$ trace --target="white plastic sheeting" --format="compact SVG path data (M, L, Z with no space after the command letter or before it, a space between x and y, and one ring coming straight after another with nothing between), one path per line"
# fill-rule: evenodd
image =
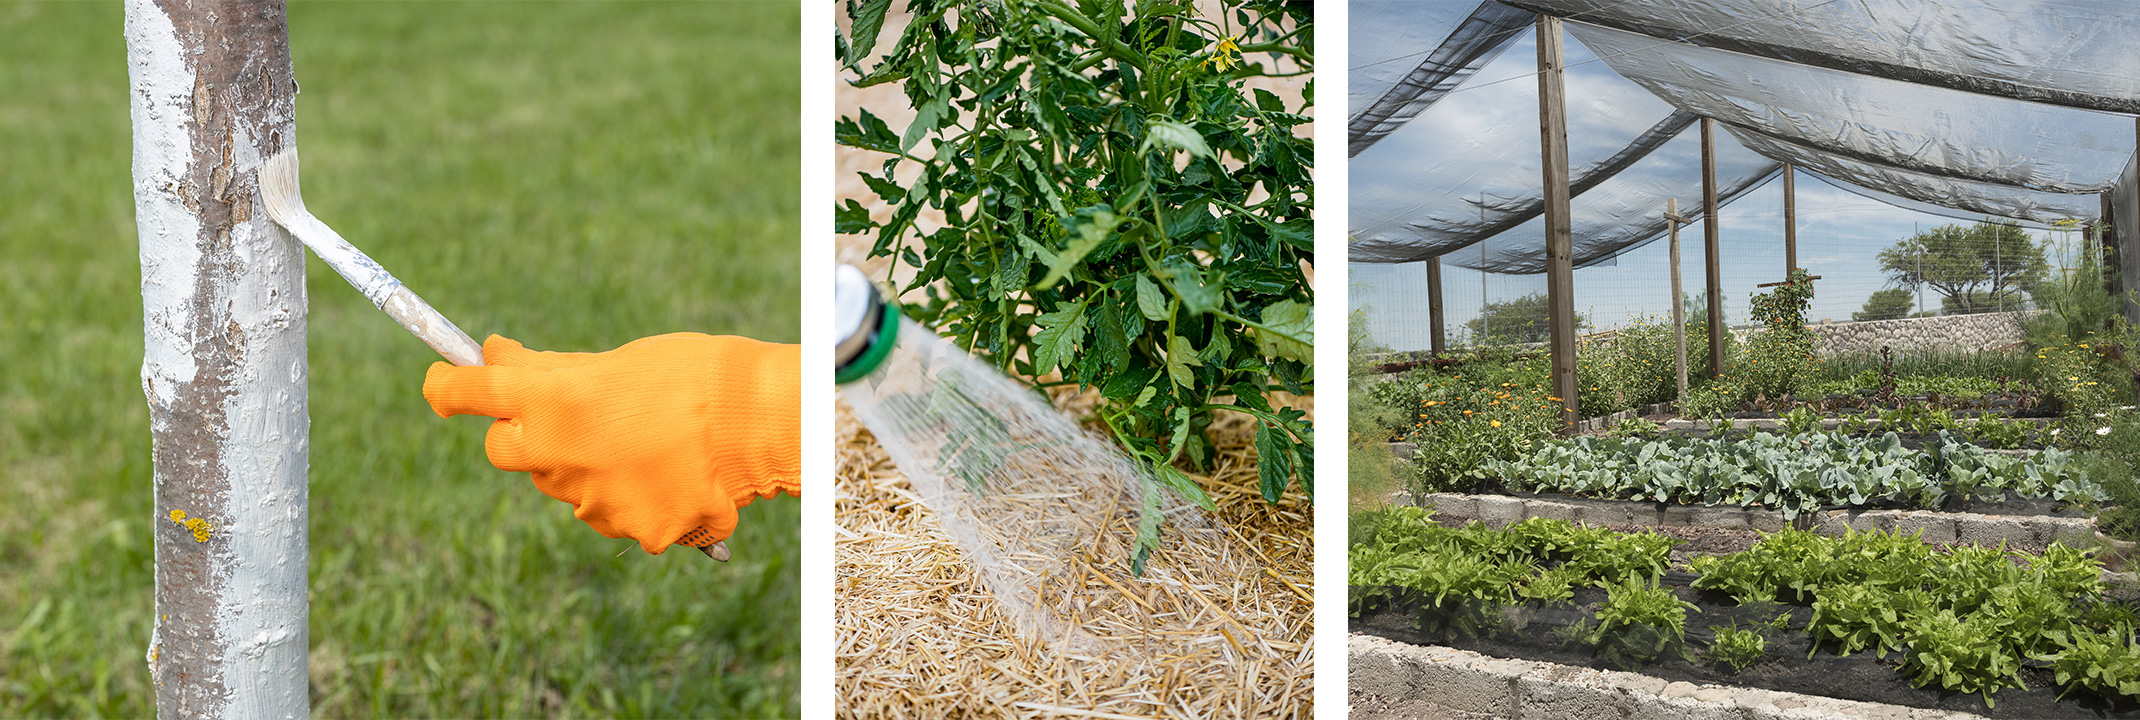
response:
M1690 129L1661 144L1657 136L1672 110L1718 118L1719 181L1726 199L1760 185L1783 162L1795 163L1853 192L1909 209L1974 220L1989 215L2043 224L2096 218L2101 200L2135 152L2133 119L2097 111L2140 112L2140 56L2121 41L2140 32L2140 4L2125 0L1507 0L1507 5L1571 19L1566 63L1577 264L1597 264L1657 237L1665 198L1678 197L1684 214L1699 215L1699 148ZM1358 84L1370 68L1355 69L1354 119L1379 106L1373 129L1381 143L1355 135L1351 218L1353 262L1409 262L1442 255L1445 263L1511 274L1543 270L1535 91L1530 38L1482 54L1490 34L1459 31L1486 18L1515 22L1492 2L1362 3L1353 14L1354 32L1381 38L1354 63L1404 56L1403 37L1432 34L1463 47L1418 48L1414 53L1441 58L1434 87L1390 106L1404 79L1385 67L1377 81ZM1430 31L1395 27L1429 12L1420 5L1437 7ZM1629 86L1645 90L1646 99L1626 96ZM1470 68L1446 66L1468 56Z
M2107 190L2135 147L2130 118L2023 102L1845 72L1678 43L1570 21L1568 32L1598 53L1610 68L1679 108L1780 139L1821 149L1852 159L1930 174L2065 193Z
M1537 123L1537 83L1529 77L1535 65L1535 47L1527 31L1509 50L1483 67L1466 87L1423 111L1418 118L1351 162L1351 258L1358 262L1409 262L1442 255L1446 264L1505 273L1538 272L1544 270ZM1566 46L1571 179L1576 263L1594 264L1656 237L1665 225L1660 213L1666 198L1681 198L1683 214L1700 215L1700 143L1691 118L1613 72L1578 41ZM1753 187L1774 173L1779 164L1719 137L1720 192L1728 197Z
M2042 192L1982 182L1938 176L1847 159L1730 126L1723 126L1742 146L1767 157L1795 164L1812 172L1859 187L1884 189L1883 193L1961 212L1960 217L1977 220L1986 215L2028 221L2048 225L2059 221L2093 218L2100 212L2096 195Z
M1872 76L2072 107L2140 114L2140 53L2131 52L2131 39L2140 36L2140 7L2130 0L1715 0L1509 0L1525 9L1648 35Z
M1354 11L1372 18L1372 22L1352 26L1350 51L1349 156L1357 156L1465 81L1522 36L1535 15L1489 0L1472 7L1463 2L1373 1L1355 2Z

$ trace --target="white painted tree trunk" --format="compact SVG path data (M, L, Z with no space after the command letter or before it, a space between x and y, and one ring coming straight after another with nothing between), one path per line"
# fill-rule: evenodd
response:
M162 717L294 718L309 715L307 668L307 371L303 250L258 206L256 170L263 159L294 141L294 94L284 6L280 0L126 0L126 20L134 147L133 176L141 259L146 350L142 373L154 440L156 622L147 654Z

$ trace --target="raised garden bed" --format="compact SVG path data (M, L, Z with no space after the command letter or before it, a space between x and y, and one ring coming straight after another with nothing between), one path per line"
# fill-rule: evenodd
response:
M2018 555L1973 545L1933 548L1908 535L1866 533L1835 540L1793 531L1766 535L1742 548L1748 534L1694 528L1696 543L1660 533L1628 534L1535 518L1500 530L1445 528L1417 509L1396 509L1357 525L1351 575L1353 630L1409 643L1445 645L1490 655L1585 667L1624 669L1671 681L1719 683L1914 707L1973 712L1991 717L2140 717L2130 693L2140 693L2140 646L2132 638L2140 612L2099 583L2099 568L2082 552L2060 546ZM1759 635L1765 645L1736 672L1717 656L1718 627ZM2110 678L2092 685L2081 679L2090 667Z
M2108 498L2101 487L2073 469L2071 455L2056 449L2021 455L1996 452L1957 441L1942 432L1922 450L1909 448L1893 432L1876 439L1820 432L1788 436L1763 433L1744 438L1662 438L1657 440L1584 437L1547 444L1514 461L1487 461L1479 469L1488 479L1478 488L1515 495L1534 494L1689 505L1761 507L1781 511L1786 522L1808 512L1838 509L1907 509L2004 514L2081 514L2074 508L2095 506Z

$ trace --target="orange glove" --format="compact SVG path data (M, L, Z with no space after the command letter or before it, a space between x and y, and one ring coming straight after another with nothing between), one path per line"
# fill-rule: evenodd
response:
M607 537L632 537L650 554L659 554L675 542L704 547L729 538L738 522L737 509L781 491L800 496L800 346L765 343L741 337L678 333L643 338L604 353L532 352L516 341L493 335L484 344L485 366L457 367L442 362L431 365L422 391L441 417L469 414L497 417L486 438L487 457L502 471L532 473L533 482L544 494L575 505L574 515Z

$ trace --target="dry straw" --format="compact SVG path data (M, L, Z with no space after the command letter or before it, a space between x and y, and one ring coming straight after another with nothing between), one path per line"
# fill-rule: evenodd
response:
M1111 556L1125 543L1095 542L1071 562L1075 570L1042 601L1098 642L1088 651L1050 650L1051 644L1025 637L872 436L843 406L839 421L836 612L839 713L854 718L1012 717L1158 718L1163 717L1306 717L1312 704L1312 518L1304 497L1291 492L1274 506L1257 494L1253 425L1245 415L1223 414L1210 433L1219 450L1212 477L1197 479L1219 504L1210 529L1185 541L1174 530L1140 577L1130 576L1128 558ZM1084 405L1084 399L1058 393L1058 405ZM1312 411L1312 398L1290 403Z

